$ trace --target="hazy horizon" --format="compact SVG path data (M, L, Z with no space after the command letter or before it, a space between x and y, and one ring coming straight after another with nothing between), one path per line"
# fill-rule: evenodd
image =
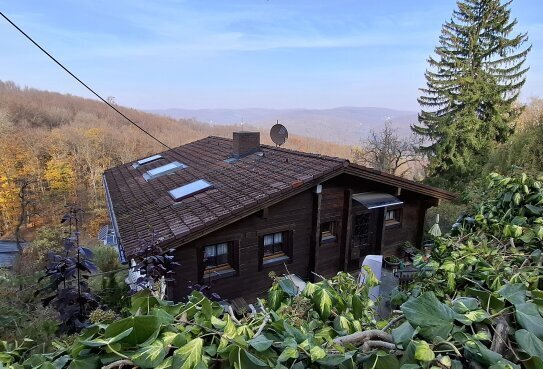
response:
M283 1L179 2L164 0L151 3L123 0L114 3L98 0L90 3L59 0L45 2L35 1L4 2L2 11L76 74L105 97L114 96L118 104L145 110L168 109L328 109L347 106L387 108L406 111L418 111L418 89L424 86L424 73L428 58L437 44L442 24L450 18L456 6L455 0L406 2L397 0L377 4L348 0L333 2L300 1L295 3ZM89 93L25 39L2 19L0 23L0 46L4 52L0 62L0 80L14 80L19 85L89 97ZM514 33L527 32L533 48L526 62L531 68L521 95L521 101L543 95L543 30L543 3L537 0L514 0L511 7L512 17L519 19Z

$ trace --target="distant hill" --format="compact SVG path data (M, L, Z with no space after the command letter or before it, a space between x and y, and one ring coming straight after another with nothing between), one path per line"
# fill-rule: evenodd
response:
M401 135L408 135L410 131L410 125L418 121L416 112L373 107L339 107L331 109L264 109L260 108L242 109L178 109L148 110L150 112L176 118L192 119L215 125L226 125L243 123L259 127L263 129L269 128L278 120L288 128L291 133L344 144L357 144L363 138L367 136L370 130L374 129L378 130L388 117Z
M76 204L85 209L85 231L94 239L100 226L107 222L102 177L102 173L109 168L160 152L165 148L130 124L102 102L74 96L28 88L22 88L13 82L0 80L0 238L12 238L20 218L20 187L22 183L28 183L25 194L29 200L28 217L32 221L23 225L22 234L26 240L32 240L35 230L43 225L58 224L58 218L66 211L64 204ZM212 135L232 138L232 132L240 129L239 125L212 125L191 119L176 119L120 106L116 107L136 122L144 129L170 147L174 147ZM338 144L291 134L284 148L347 158L351 158L351 149L348 145ZM261 130L261 142L272 145L267 129L246 125L245 130Z

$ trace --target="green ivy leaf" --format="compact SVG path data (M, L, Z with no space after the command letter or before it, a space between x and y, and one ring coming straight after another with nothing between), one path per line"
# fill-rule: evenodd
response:
M352 312L355 319L361 319L363 318L364 310L364 303L359 295L353 295L352 298Z
M351 332L351 325L350 321L346 317L342 315L339 315L334 318L333 325L334 329L341 335L345 335Z
M140 314L146 315L150 313L151 309L156 306L160 305L158 299L151 294L148 290L142 290L137 293L131 297L131 304L130 311L133 315Z
M170 356L167 358L161 363L154 368L156 369L168 369L172 367L173 363L173 356Z
M416 333L415 329L411 325L408 321L406 321L396 328L392 330L392 336L395 344L404 349Z
M201 305L201 312L207 320L210 320L212 316L213 313L212 308L212 302L208 299L206 298L202 300Z
M180 369L194 369L198 364L202 362L203 343L204 343L203 339L198 337L190 341L185 345L174 352L173 367Z
M226 323L225 321L214 316L211 317L211 322L214 328L218 329L222 329L225 327Z
M86 346L93 347L99 347L109 345L113 343L117 342L123 339L131 334L134 328L132 327L131 327L115 336L107 339L103 339L99 338L92 340L80 341L80 343Z
M305 289L303 290L303 294L305 297L312 298L314 294L319 288L316 284L309 282L306 285Z
M463 315L466 317L472 322L476 322L478 323L488 318L488 316L489 316L487 312L483 310L474 310L476 311L471 311Z
M265 362L261 360L251 353L244 349L243 348L240 352L240 363L239 368L242 369L252 369L265 368L269 368L269 367Z
M278 310L281 305L284 299L284 292L281 290L273 290L273 289L269 291L268 296L268 303L269 305L272 310Z
M541 207L536 206L528 204L525 205L525 206L529 211L535 215L541 215L543 212L543 208Z
M104 332L104 337L107 338L113 337L130 328L134 330L126 337L121 341L131 345L137 345L143 343L153 336L157 338L160 328L160 320L155 316L150 315L134 316L119 320L109 325Z
M452 309L456 312L460 314L464 314L470 311L475 310L480 306L479 302L476 298L470 297L461 297L454 299L452 305Z
M326 289L322 288L316 292L313 298L313 302L322 320L326 320L330 316L332 305L333 304L331 295Z
M319 346L313 346L312 348L311 346L310 353L311 361L313 361L313 362L321 359L325 357L326 356L326 352Z
M466 358L487 366L496 365L494 368L508 368L503 365L510 365L511 368L520 369L520 367L510 362L502 357L502 355L489 349L478 341L471 340L464 343L464 350L466 354Z
M237 328L233 321L232 320L229 315L224 316L226 320L226 324L224 328L224 337L228 339L231 339L237 336Z
M262 334L261 334L248 341L248 344L252 347L258 352L262 352L270 348L274 341L267 338Z
M297 287L291 279L287 277L283 278L279 280L279 285L283 291L292 297L296 296L298 293L298 289Z
M531 302L524 303L515 305L516 310L515 315L519 324L525 329L532 333L539 338L543 340L543 319L540 314L538 310L537 305Z
M485 291L468 287L466 289L466 293L471 296L477 297L482 305L483 309L487 310L490 309L499 310L503 309L505 305L504 301L499 299L493 294L487 291Z
M278 362L284 362L288 360L289 359L294 359L298 358L299 354L297 348L291 347L286 347L279 356L278 358Z
M338 367L343 363L348 360L351 360L353 355L354 355L355 351L351 351L343 354L330 354L323 358L324 359L317 360L317 363L323 365L323 366Z
M536 335L524 329L522 329L515 332L515 337L518 344L525 352L534 357L543 358L543 341L539 339Z
M433 361L435 358L435 354L426 341L422 340L420 341L413 341L413 342L415 346L415 353L414 355L415 359L420 361L427 362Z
M482 330L478 332L472 337L480 341L491 341L492 338L489 332Z
M160 364L165 359L166 353L163 341L157 340L145 347L141 348L135 353L131 356L131 360L138 366L144 369L150 369L154 368Z
M371 355L368 359L363 362L363 369L400 369L400 364L396 356L390 354L384 351L380 350Z
M96 356L90 356L92 357L79 358L73 359L70 364L69 363L68 369L96 369L100 368L100 359Z
M186 339L184 334L166 331L167 332L163 332L160 336L161 341L164 342L164 345L169 346L180 347L186 344Z
M418 327L420 335L425 338L430 339L434 338L435 336L446 337L449 335L453 327L455 313L452 309L438 300L433 292L426 292L421 295L402 304L401 309L409 323L414 327Z
M519 283L514 284L506 284L499 290L497 292L508 301L513 304L520 304L526 302L526 289L524 285Z
M454 272L456 268L457 264L455 261L449 260L445 260L443 264L441 265L440 269L442 269L447 272Z
M61 369L69 362L70 358L70 356L68 355L64 355L59 357L53 361L53 366L54 364L55 369Z

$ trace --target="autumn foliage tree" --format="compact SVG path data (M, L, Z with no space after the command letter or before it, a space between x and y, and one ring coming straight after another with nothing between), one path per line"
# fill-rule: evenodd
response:
M0 237L14 237L16 228L20 221L22 210L20 195L22 183L28 183L25 187L26 199L31 201L26 207L21 231L23 238L29 228L35 229L43 225L52 224L65 205L75 203L86 209L84 226L87 233L95 234L100 224L106 220L104 194L101 177L105 169L159 152L165 149L146 136L101 102L73 96L18 87L14 82L0 82ZM191 120L173 119L115 105L122 111L168 145L174 147L211 135L231 137L232 131L240 128L233 126L212 126ZM349 155L348 147L326 143L316 140L293 136L285 146L289 148L345 157ZM261 136L264 143L272 143L264 131Z

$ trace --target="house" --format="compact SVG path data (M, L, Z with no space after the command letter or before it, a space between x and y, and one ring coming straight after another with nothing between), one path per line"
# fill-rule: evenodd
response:
M13 240L0 240L0 268L11 269L16 259L19 255L19 249L17 245L17 241ZM24 243L20 245L23 247L26 245Z
M252 300L271 286L270 272L281 274L288 272L310 280L317 274L328 277L342 270L348 271L357 270L364 256L370 254L396 254L401 244L407 241L418 244L422 241L425 213L428 208L439 204L440 199L453 199L454 195L446 191L354 164L344 159L261 145L259 132L235 132L232 139L209 137L130 163L106 170L103 177L109 211L121 253L128 261L153 234L164 250L175 249L176 260L181 264L176 271L176 281L169 289L170 298L179 300L189 291L188 286L197 283L208 284L224 298L244 297Z

